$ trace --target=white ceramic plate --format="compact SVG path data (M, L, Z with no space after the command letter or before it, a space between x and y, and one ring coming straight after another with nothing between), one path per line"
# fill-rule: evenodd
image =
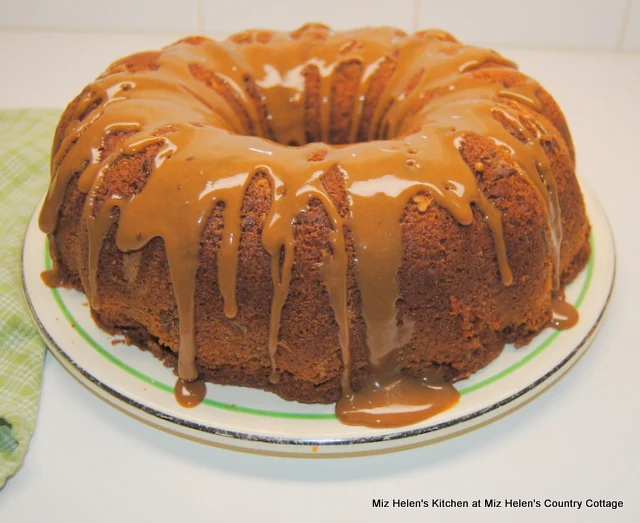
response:
M207 384L207 397L201 405L192 409L181 408L173 398L174 374L149 353L121 343L122 338L110 336L98 328L91 318L85 295L75 291L46 288L40 277L41 272L50 266L45 237L37 227L38 206L27 230L23 254L23 279L25 294L32 313L51 351L67 370L98 395L129 413L160 428L203 441L244 449L308 455L369 452L409 446L459 433L502 414L542 391L566 372L586 349L594 335L608 303L615 276L615 258L613 238L602 207L590 191L584 191L591 223L593 253L588 266L567 289L567 299L580 310L579 324L568 331L544 330L528 347L517 350L508 345L497 360L468 379L455 384L462 396L457 406L422 423L398 429L376 429L346 426L336 420L332 406L308 405L284 401L274 394L245 388Z

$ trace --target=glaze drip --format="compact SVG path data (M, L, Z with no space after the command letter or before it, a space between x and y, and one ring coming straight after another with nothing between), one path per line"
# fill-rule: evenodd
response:
M551 326L559 330L565 330L574 326L577 322L580 316L574 306L562 299L556 296L552 301L552 305L553 317L551 321Z
M54 268L50 270L46 270L41 273L41 278L45 285L51 288L59 287L59 286L63 285L64 281L60 272Z
M203 380L185 381L178 377L174 387L174 396L177 402L182 406L186 408L193 408L200 404L204 399L206 395L206 385Z
M429 376L419 379L406 376L402 374L395 360L396 354L392 353L370 371L360 391L343 395L336 405L337 416L344 423L350 425L363 425L375 428L393 428L421 422L454 406L460 400L460 394L454 387L435 376Z
M352 234L362 317L365 322L373 378L391 383L399 374L380 370L383 363L411 340L412 318L398 319L398 270L402 262L401 219L408 202L424 196L448 211L459 224L470 225L476 208L481 212L493 236L498 270L505 286L515 281L509 266L500 212L480 190L476 175L483 166L468 166L459 150L467 136L479 135L500 145L506 158L536 189L546 211L554 263L554 290L559 289L561 229L557 189L543 145L551 140L548 131L527 118L527 111L540 109L539 86L531 80L509 87L473 75L483 67L515 68L514 64L492 51L463 46L444 32L425 32L409 36L390 28L334 33L318 24L291 33L247 32L220 43L200 38L178 42L157 55L154 66L133 71L119 61L87 88L77 106L66 137L52 160L52 181L40 218L41 229L50 234L55 231L59 210L68 184L79 172L78 189L87 194L83 217L89 233L89 295L93 309L99 309L98 263L104 239L117 221L116 246L125 253L139 250L156 237L164 240L179 320L178 376L187 383L198 378L194 296L203 228L216 205L223 205L224 226L217 259L218 280L227 318L238 315L236 292L242 201L248 185L256 175L265 175L271 186L271 206L262 230L262 246L270 254L273 289L268 340L272 384L279 381L278 355L280 322L291 282L296 243L294 232L297 218L317 199L331 221L330 250L324 256L321 272L338 327L343 366L343 412L352 411L369 392L352 394L349 336L346 231ZM157 150L144 185L131 193L105 191L103 180L113 166L154 146ZM333 76L349 64L359 65L360 71L343 133L350 145L327 145L342 120L333 111ZM323 175L337 167L344 181L350 207L343 217L322 183ZM413 406L431 384L409 383L386 388ZM307 142L309 108L316 107L321 144ZM108 155L103 154L105 136L123 132L128 137ZM305 86L315 74L319 80L319 101L308 100ZM449 384L443 406L457 402ZM437 411L417 409L426 416Z

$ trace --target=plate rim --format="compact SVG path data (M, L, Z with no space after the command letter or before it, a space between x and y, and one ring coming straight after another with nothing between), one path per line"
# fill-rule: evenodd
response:
M241 442L261 443L290 447L348 447L405 440L407 445L415 443L418 437L441 431L444 437L453 436L469 428L469 423L490 413L502 410L508 411L519 406L517 400L527 395L531 400L548 388L540 386L545 383L549 386L562 377L590 344L600 326L609 306L616 282L617 268L617 254L613 232L608 218L594 192L583 187L582 191L588 194L604 223L611 245L612 267L611 281L607 295L595 320L583 337L563 359L544 374L512 394L486 407L455 418L432 425L386 433L352 437L316 439L306 437L296 438L264 435L230 430L185 419L144 404L116 390L81 366L54 340L40 319L27 288L25 265L24 261L28 234L43 200L36 206L26 227L21 252L21 286L28 310L48 348L65 369L84 386L108 403L136 418L150 423L155 427L183 436L187 435L184 430L200 441L212 442L206 436L223 438L222 442L233 447ZM168 428L159 423L170 423ZM495 414L486 421L495 419ZM547 381L555 375L555 380Z

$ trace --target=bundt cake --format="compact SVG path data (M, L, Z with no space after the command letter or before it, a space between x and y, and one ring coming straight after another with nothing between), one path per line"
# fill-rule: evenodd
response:
M524 344L553 321L553 308L564 309L563 288L584 267L590 254L589 225L575 171L574 150L567 125L558 105L541 86L496 52L463 45L447 33L433 29L409 35L391 27L335 32L320 24L308 24L290 34L252 29L220 42L201 37L186 38L158 51L135 54L115 62L68 105L57 128L52 149L52 179L40 217L40 227L48 236L54 268L47 280L86 292L94 319L107 331L124 333L129 340L175 367L183 383L204 381L260 388L299 402L337 403L344 422L387 425L415 422L416 416L389 419L372 414L381 403L424 404L427 384L463 379L495 359L506 343ZM442 393L440 410L456 402L455 388L435 386Z

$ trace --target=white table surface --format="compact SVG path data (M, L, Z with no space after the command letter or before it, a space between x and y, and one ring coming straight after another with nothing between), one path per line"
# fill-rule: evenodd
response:
M478 430L432 445L391 454L345 459L290 459L235 452L188 441L153 428L123 414L89 392L47 355L38 425L23 467L0 493L0 522L5 523L60 521L67 523L105 522L250 521L416 521L575 522L640 522L640 451L638 447L639 405L636 395L640 363L640 349L638 339L640 280L639 220L640 216L640 54L522 49L498 49L549 89L566 113L575 140L580 178L595 190L608 213L617 242L618 270L615 294L598 337L578 364L547 392L515 412ZM124 54L169 43L181 35L134 35L0 30L0 108L33 107L62 107L112 60ZM479 498L600 499L623 500L622 509L540 509L372 508L372 498L430 499L437 497L472 501Z

